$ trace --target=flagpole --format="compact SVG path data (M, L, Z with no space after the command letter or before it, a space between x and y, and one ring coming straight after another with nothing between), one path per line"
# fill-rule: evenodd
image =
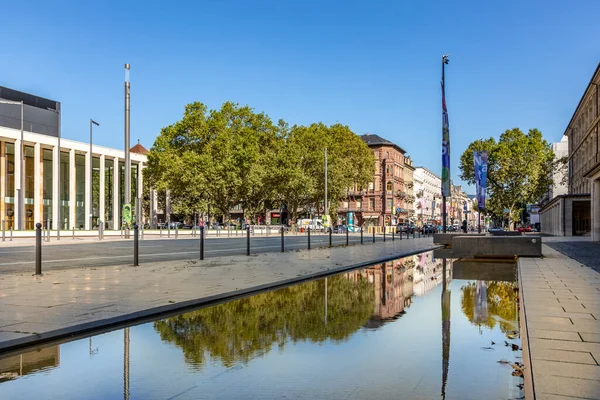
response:
M447 219L446 196L446 192L444 189L445 184L444 179L445 177L443 172L442 175L442 209L443 229L443 233L447 233ZM449 55L442 55L442 90L443 112L443 119L447 117L446 113L445 100L445 66L449 61ZM443 147L448 153L449 149L449 144L445 144L446 134L445 130L449 128L443 120ZM442 169L442 173L446 167L443 161ZM449 162L447 174L449 175ZM442 157L445 157L444 153Z

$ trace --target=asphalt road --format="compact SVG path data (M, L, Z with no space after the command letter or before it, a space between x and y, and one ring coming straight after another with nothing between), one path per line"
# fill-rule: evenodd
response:
M104 241L54 245L42 245L42 270L84 267L97 267L129 264L133 262L133 240L125 240L111 241ZM145 239L139 241L139 259L140 263L148 262L199 259L199 239L195 238L191 239ZM20 272L29 273L35 272L35 249L33 245L25 245L0 248L0 274ZM210 238L205 240L205 260L213 257L231 255L246 255L246 237L233 238ZM251 237L251 253L279 252L281 248L281 237ZM292 235L285 235L285 250L307 249L307 235L298 236ZM311 248L326 247L329 239L327 235L311 235ZM345 245L346 238L345 234L334 234L332 238L333 245ZM349 236L349 243L360 244L360 235ZM364 234L364 245L372 244L372 235ZM383 236L377 235L376 242L383 241ZM386 240L392 240L391 235L387 235Z

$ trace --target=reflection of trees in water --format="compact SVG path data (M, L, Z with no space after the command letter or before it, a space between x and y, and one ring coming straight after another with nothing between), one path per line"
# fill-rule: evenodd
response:
M181 347L188 362L200 365L204 363L207 355L213 358L218 358L227 367L238 361L246 362L258 355L265 353L276 342L281 350L287 341L305 341L322 342L328 339L339 341L345 340L368 321L373 312L374 296L373 286L363 279L352 281L342 276L328 277L328 286L327 323L324 322L324 295L325 285L323 280L309 282L203 309L155 322L154 327L160 333L161 339L175 344Z
M470 282L461 288L462 295L461 302L461 307L463 312L470 322L475 325L482 325L492 329L498 324L502 332L508 333L514 330L517 318L517 308L516 310L517 294L516 289L518 285L514 282L500 282L490 281L485 283L487 291L487 319L479 322L475 322L475 308L476 286L476 282Z

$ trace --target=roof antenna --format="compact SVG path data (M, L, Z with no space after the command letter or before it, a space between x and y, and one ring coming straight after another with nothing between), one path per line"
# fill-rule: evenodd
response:
M138 137L138 144L140 144L140 139Z

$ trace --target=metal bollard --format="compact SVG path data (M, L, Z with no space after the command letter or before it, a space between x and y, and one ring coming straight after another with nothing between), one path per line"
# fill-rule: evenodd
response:
M386 230L384 225L383 230L383 242L386 242Z
M312 249L311 248L310 235L310 227L308 227L307 230L307 234L308 246L308 250Z
M179 238L178 237L178 225L176 225L175 228L175 239Z
M98 239L101 240L102 240L101 233L101 225L99 225L98 228Z
M400 230L400 235L399 236L401 241L402 239L402 230Z
M392 241L395 241L395 229L392 229Z
M372 230L373 236L372 234L373 238L372 236L373 243L375 243L375 227L373 227L373 232Z
M14 240L13 239L13 228L11 225L10 232L10 241Z
M250 254L250 226L247 226L247 248L246 255L249 256Z
M5 222L6 221L2 220L2 240L4 243L5 239Z
M200 228L200 260L204 260L204 228L202 225Z
M329 231L329 246L331 249L332 245L332 229L330 226Z
M363 234L364 228L361 228L360 234L361 232L360 242L362 246L363 243Z
M162 237L162 226L159 226L159 236Z
M74 241L75 238L75 228L73 225L72 230L72 237Z
M347 226L346 228L346 246L350 245L349 244L349 230Z
M35 274L37 275L41 275L42 273L41 261L42 259L42 234L41 227L42 229L42 224L38 222L36 225L36 267Z
M284 228L282 225L281 230L281 252L283 253L285 251L284 248Z
M138 224L134 224L134 260L133 265L135 266L139 266L139 246L138 248L139 242L139 236L138 238L139 233L139 229Z

